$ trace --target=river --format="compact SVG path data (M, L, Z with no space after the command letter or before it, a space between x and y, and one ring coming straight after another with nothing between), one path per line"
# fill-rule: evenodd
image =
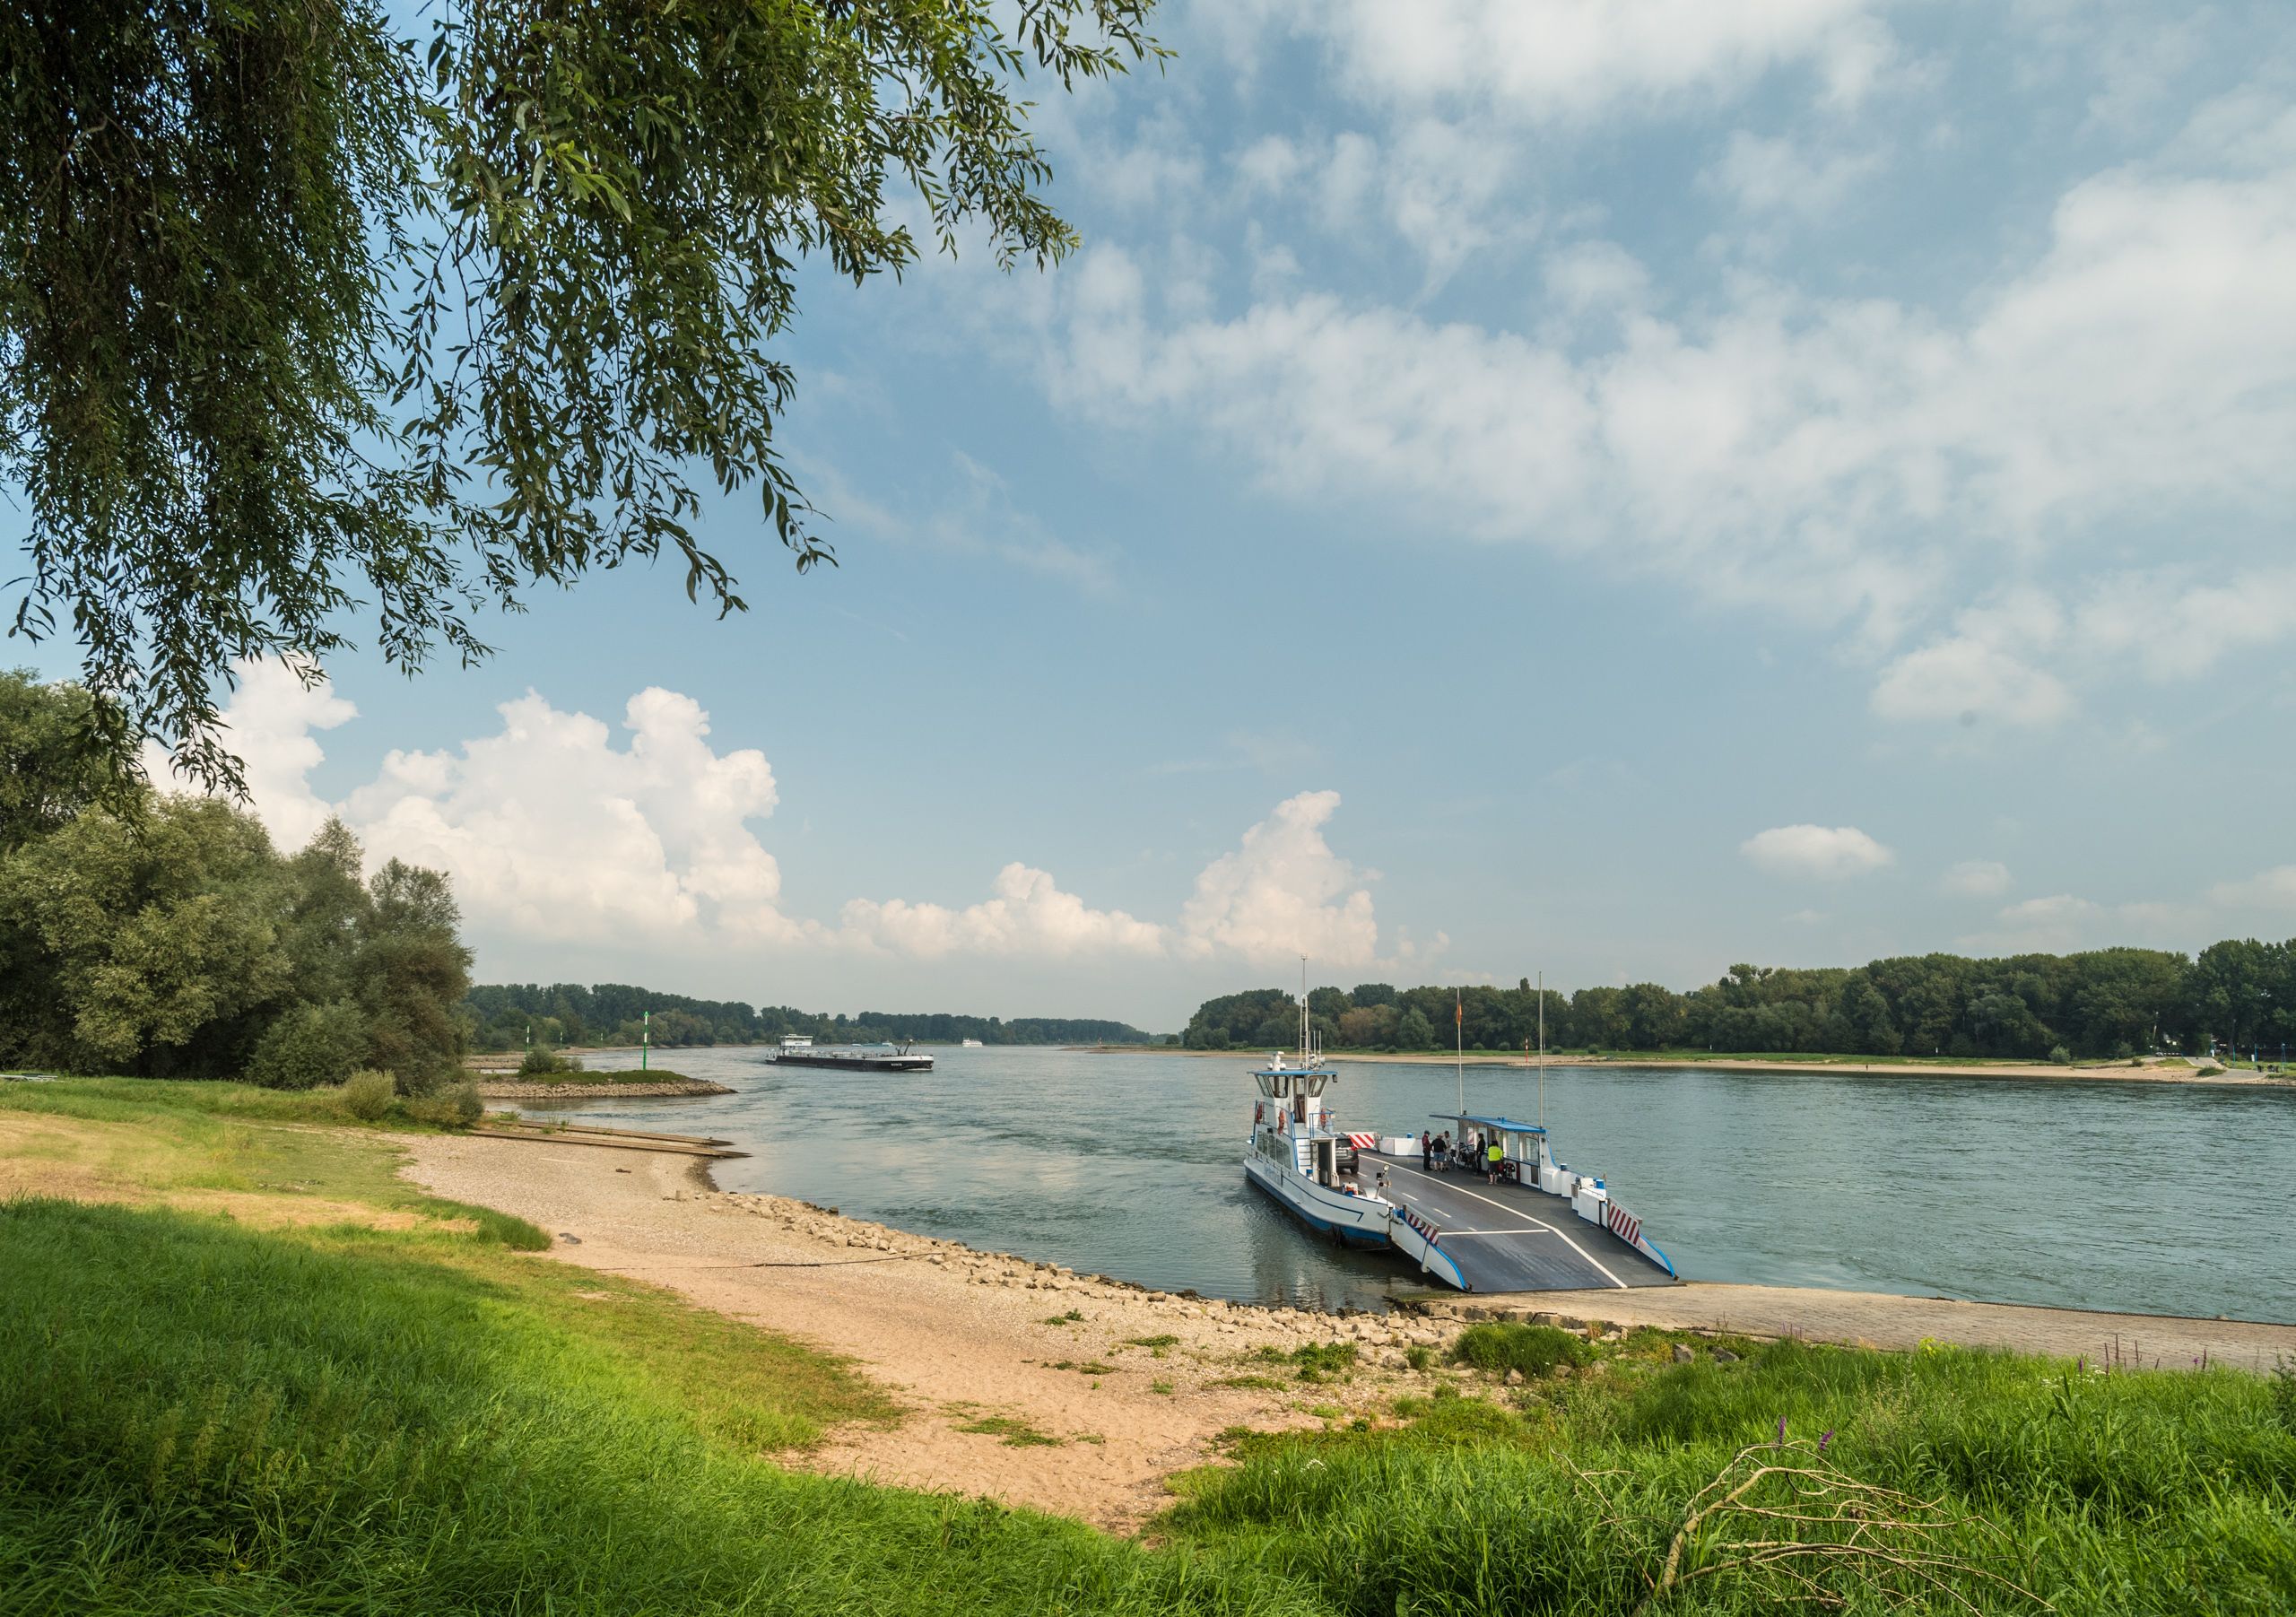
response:
M2138 1311L2296 1322L2296 1091L2133 1082L1550 1066L1544 1108L1559 1159L1604 1178L1687 1277ZM1251 1107L1250 1059L998 1048L938 1050L931 1074L859 1074L770 1065L761 1048L659 1051L657 1065L734 1086L737 1094L705 1099L585 1101L529 1106L535 1114L723 1136L752 1154L714 1167L722 1188L788 1195L892 1225L1172 1290L1241 1300L1372 1308L1424 1282L1398 1259L1336 1250L1313 1239L1245 1183L1239 1161ZM1414 1133L1457 1097L1452 1068L1347 1062L1333 1101L1341 1127ZM1541 1102L1525 1070L1467 1067L1469 1109L1532 1120Z

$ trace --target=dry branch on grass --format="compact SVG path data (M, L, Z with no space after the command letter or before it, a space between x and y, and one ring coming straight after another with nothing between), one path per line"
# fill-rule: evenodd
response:
M1816 1445L1799 1441L1755 1444L1742 1449L1689 1501L1640 1611L1652 1611L1696 1579L1733 1577L1773 1580L1776 1593L1839 1609L1862 1592L1906 1609L1941 1603L1974 1614L1982 1610L1962 1590L1971 1579L2047 1612L2051 1604L2022 1584L1945 1547L1952 1537L1975 1529L2013 1555L2015 1546L1997 1526L1981 1517L1956 1515L1940 1504L1853 1478L1827 1462ZM1610 1503L1597 1478L1617 1473L1580 1474L1581 1481Z

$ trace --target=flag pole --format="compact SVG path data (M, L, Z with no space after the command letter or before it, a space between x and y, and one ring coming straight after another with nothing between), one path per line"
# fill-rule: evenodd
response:
M1463 1006L1463 990L1457 990L1455 1004L1455 1038L1459 1111L1464 1124Z
M1544 1075L1545 1060L1544 1022L1544 977L1542 969L1538 974L1538 1124L1544 1131Z

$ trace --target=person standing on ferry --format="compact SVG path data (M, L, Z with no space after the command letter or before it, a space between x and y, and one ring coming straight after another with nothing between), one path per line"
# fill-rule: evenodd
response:
M1432 1143L1429 1132L1422 1129L1419 1141L1422 1161L1422 1172L1431 1171Z

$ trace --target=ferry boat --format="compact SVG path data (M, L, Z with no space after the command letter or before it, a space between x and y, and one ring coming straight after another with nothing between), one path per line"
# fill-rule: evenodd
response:
M1500 1148L1500 1163L1422 1155L1418 1136L1341 1130L1327 1104L1339 1075L1316 1046L1302 993L1300 1049L1295 1061L1278 1051L1252 1074L1257 1093L1243 1161L1247 1178L1307 1226L1350 1247L1396 1252L1436 1281L1458 1290L1482 1292L1624 1288L1674 1283L1674 1265L1596 1177L1574 1172L1553 1158L1544 1126L1460 1110L1430 1119L1456 1128L1458 1141Z
M929 1053L918 1052L909 1043L866 1046L816 1046L813 1039L805 1036L784 1036L775 1055L768 1058L770 1064L815 1066L873 1072L921 1072L933 1070L935 1057Z

